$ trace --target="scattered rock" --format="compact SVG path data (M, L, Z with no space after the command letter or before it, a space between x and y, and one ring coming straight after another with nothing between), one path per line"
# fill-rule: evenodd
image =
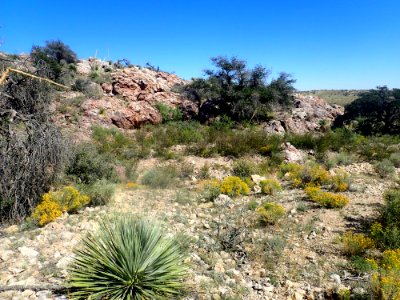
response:
M37 251L31 248L24 246L20 247L18 249L22 255L26 257L31 259L35 259L39 254Z

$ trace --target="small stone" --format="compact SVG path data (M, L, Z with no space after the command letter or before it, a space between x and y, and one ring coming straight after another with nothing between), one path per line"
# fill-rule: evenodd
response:
M18 226L16 225L12 225L8 227L4 230L4 231L9 234L13 234L17 232L18 232Z
M39 254L37 251L31 248L24 246L20 247L18 249L22 255L26 257L31 259L35 259Z
M6 251L2 251L0 254L0 259L3 261L7 261L13 256L14 252L10 250L4 250Z
M214 204L217 206L226 206L230 205L233 201L232 200L229 196L224 194L220 194L214 201Z
M332 274L331 276L330 274L330 279L336 283L338 285L342 284L341 283L341 279L339 275L337 274Z
M216 263L214 268L215 272L220 273L224 273L225 271L224 267L222 263Z
M253 182L257 185L260 185L260 182L267 179L266 178L266 177L255 174L250 176L252 177L251 178Z
M56 265L57 268L62 269L66 269L69 263L72 261L72 257L70 257L66 256L66 257L61 258Z
M204 222L203 225L204 228L209 229L210 229L210 225L208 223Z

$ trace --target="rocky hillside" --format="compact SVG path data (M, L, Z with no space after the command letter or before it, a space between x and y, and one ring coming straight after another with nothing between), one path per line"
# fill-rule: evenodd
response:
M55 121L63 127L85 134L94 123L105 126L114 126L124 129L131 129L138 128L145 124L158 124L162 122L162 116L157 106L161 104L173 109L177 108L181 110L185 119L195 118L199 110L199 103L186 99L180 94L175 91L174 87L188 83L176 75L160 71L134 66L127 68L117 69L106 62L94 59L80 61L77 66L78 73L85 78L91 78L97 72L106 78L100 85L93 82L91 88L92 92L84 94L70 91L60 94L56 107L58 114ZM285 131L299 133L320 130L331 123L336 116L343 113L343 108L337 105L330 105L321 98L316 96L299 94L295 94L293 108L289 111L275 111L274 120L265 125L266 131L273 133L284 133Z

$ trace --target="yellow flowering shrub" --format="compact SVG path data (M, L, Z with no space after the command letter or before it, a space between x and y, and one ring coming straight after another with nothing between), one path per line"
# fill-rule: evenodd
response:
M31 216L31 217L40 227L50 222L54 221L57 217L61 216L63 212L75 212L79 209L86 205L90 202L90 198L86 195L82 195L78 190L71 186L65 186L62 190L56 191L52 191L45 193L42 197L42 202L36 207Z
M315 163L310 163L302 165L291 163L281 165L281 173L288 174L288 178L291 182L294 187L304 187L308 185L308 184L312 184L318 186L331 183L331 177L328 171L322 166Z
M396 300L400 299L400 248L395 250L388 250L384 251L382 260L379 264L374 260L369 260L371 265L375 270L371 277L371 281L372 291L376 299L391 300Z
M333 175L331 179L332 181L332 189L336 192L343 192L348 190L350 186L350 179L349 174L345 171L341 170L337 170L335 175Z
M277 192L282 190L282 187L280 183L277 179L273 178L269 178L269 179L262 180L260 183L260 185L262 193L270 195L274 195Z
M220 186L220 192L222 193L233 197L241 195L248 195L250 191L250 190L247 184L238 177L234 176L229 176L225 178L224 179Z
M198 186L201 193L205 201L212 201L216 199L221 192L220 191L221 182L219 180L215 179L208 179L210 180L206 180L200 181Z
M71 186L66 186L60 191L53 192L49 192L49 193L54 200L52 201L60 203L64 211L72 212L76 212L77 211L81 208L86 205L90 202L90 198L86 195L81 195L81 194L78 190Z
M125 186L127 189L134 189L140 186L139 185L139 184L135 182L127 182Z
M345 254L353 256L356 255L360 255L364 253L367 249L372 249L375 245L374 241L370 238L363 234L359 233L354 233L350 231L349 231L345 233L344 234L342 238L343 250Z
M43 197L43 201L38 205L35 208L31 216L31 219L40 226L43 226L53 221L58 217L62 215L62 210L61 206L57 203Z
M276 203L270 202L266 202L256 209L256 212L262 217L262 221L268 224L274 224L278 222L285 214L286 213L285 208L281 205Z
M332 193L330 192L326 192L317 187L310 186L305 188L305 191L308 197L313 201L318 203L323 206L327 208L342 208L348 204L349 203L349 199L344 195Z

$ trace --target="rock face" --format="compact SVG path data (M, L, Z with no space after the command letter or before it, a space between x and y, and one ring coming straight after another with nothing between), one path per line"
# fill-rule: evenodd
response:
M311 131L317 131L322 130L325 126L329 126L338 115L342 115L344 112L344 108L338 105L329 105L326 101L319 97L310 95L295 94L295 99L293 108L289 111L279 111L275 113L275 119L266 124L265 131L269 133L283 134L286 132L298 133L299 134Z
M179 108L182 112L183 118L189 119L198 114L198 104L184 98L178 93L172 91L173 86L185 84L186 81L173 74L134 66L129 68L119 69L112 65L106 62L92 58L88 60L82 60L78 63L77 68L78 73L84 76L89 76L91 72L99 72L108 77L107 81L97 86L101 91L99 96L91 96L80 104L81 111L76 113L80 114L79 123L79 129L85 136L92 125L97 124L104 126L110 126L114 125L123 129L129 129L138 128L146 124L158 124L162 122L162 117L156 105L160 103L171 108ZM71 121L72 113L64 113L56 118L57 123L61 125L68 125ZM61 100L61 103L67 103L80 96L73 92L67 92Z
M185 81L181 79L176 75L163 72L157 72L149 69L136 67L131 67L116 72L112 74L112 84L102 84L103 90L106 94L116 96L122 96L124 100L128 101L128 107L114 111L111 117L112 123L121 128L128 129L137 128L146 123L156 124L161 123L162 119L160 112L155 107L159 102L172 108L180 108L183 112L183 116L190 117L197 114L198 107L195 103L183 98L177 93L171 91L173 86L185 84Z

